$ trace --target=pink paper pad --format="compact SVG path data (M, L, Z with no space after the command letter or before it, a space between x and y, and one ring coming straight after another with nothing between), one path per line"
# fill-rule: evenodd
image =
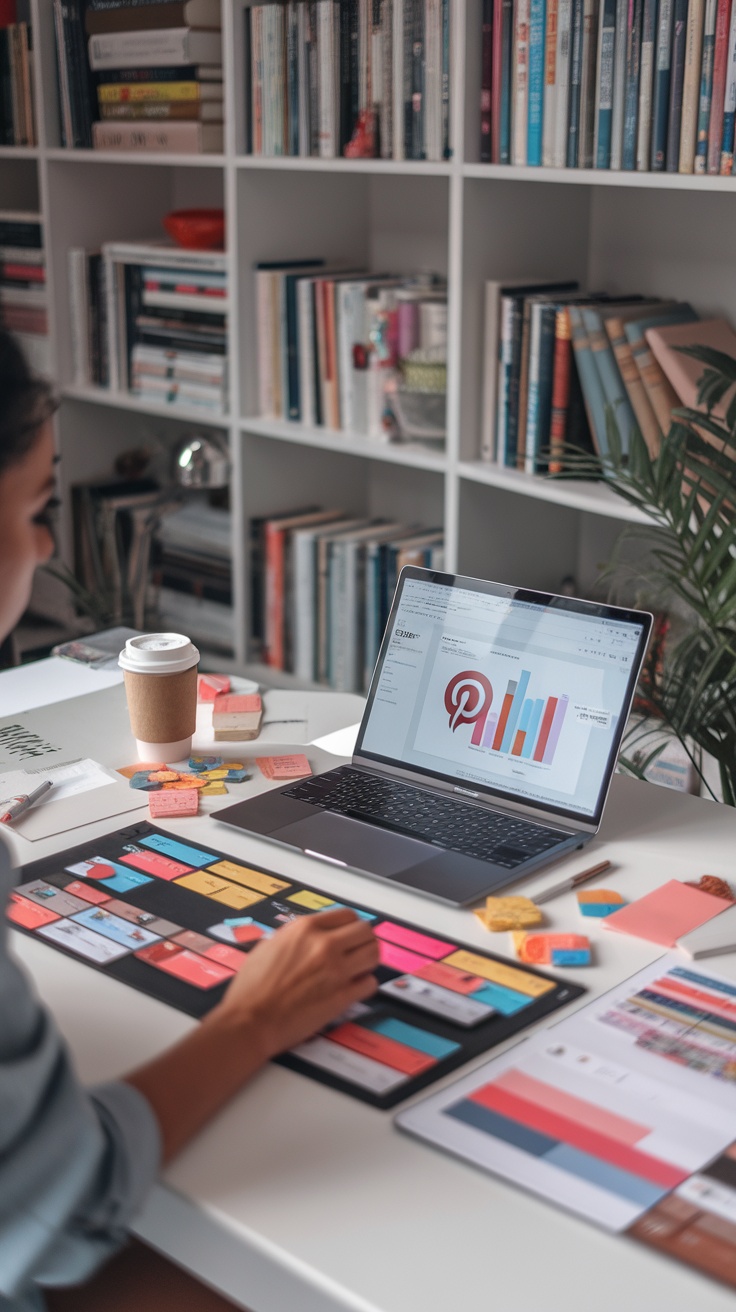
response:
M456 950L456 945L439 940L412 929L386 921L375 926L374 931L377 937L393 944L421 954L434 960L446 957Z
M197 814L199 805L198 790L194 788L149 793L149 811L152 818L161 818L169 816L182 817L191 817Z
M379 940L379 952L381 964L405 974L412 974L418 969L427 964L427 958L383 940Z
M604 928L628 934L671 948L680 937L695 929L734 904L676 880L672 880L601 921Z
M300 778L311 775L312 771L306 756L302 753L293 755L275 756L257 758L256 762L265 778L271 780L284 780Z

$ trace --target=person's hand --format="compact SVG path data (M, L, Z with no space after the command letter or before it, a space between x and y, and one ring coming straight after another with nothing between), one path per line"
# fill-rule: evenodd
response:
M254 1025L267 1058L290 1048L314 1034L354 1003L369 998L378 986L373 973L379 962L378 943L369 924L347 908L301 917L280 929L269 939L258 944L246 957L217 1010L231 1021L240 1019L252 1035Z

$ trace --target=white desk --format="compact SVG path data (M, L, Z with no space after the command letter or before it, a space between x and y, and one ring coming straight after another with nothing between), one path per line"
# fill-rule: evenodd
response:
M622 1312L733 1312L733 1293L623 1239L611 1238L498 1181L401 1135L393 1128L391 1116L273 1065L262 1072L172 1166L151 1195L135 1227L140 1236L253 1312L441 1312L496 1308L501 1312ZM572 874L603 854L616 863L613 885L631 898L671 877L736 874L736 815L732 810L616 777L600 840L567 864ZM112 1077L147 1059L192 1026L190 1019L98 973L92 978L87 968L24 936L15 936L17 949L57 1017L86 1080ZM488 937L469 912L449 909L409 893L336 870L247 837L205 818L183 822L190 837L318 885L348 901L353 898L442 933L506 952L506 937ZM593 925L589 931L596 942L596 966L578 976L594 992L603 991L654 959L657 951L634 940L609 936ZM566 894L545 906L554 929L579 924L572 897ZM736 957L722 957L716 968L736 978ZM104 833L115 824L90 826L83 837ZM27 860L46 854L47 844L35 843ZM535 877L537 887L560 876L556 873Z

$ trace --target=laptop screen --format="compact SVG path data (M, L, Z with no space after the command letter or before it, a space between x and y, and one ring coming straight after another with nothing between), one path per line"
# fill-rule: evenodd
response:
M411 568L402 571L370 691L355 755L444 778L472 791L486 792L581 820L599 820L652 625L649 614Z

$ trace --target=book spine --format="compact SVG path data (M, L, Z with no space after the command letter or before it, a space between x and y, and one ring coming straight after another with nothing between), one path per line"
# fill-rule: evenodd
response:
M311 134L309 116L309 85L308 62L309 54L308 31L308 6L301 0L297 5L297 53L298 65L297 72L298 94L298 155L303 158L309 157L311 146Z
M636 158L636 170L641 171L649 171L651 158L652 113L655 38L657 11L657 0L644 0L642 28Z
M186 121L223 122L223 102L206 101L206 102L183 101L181 102L138 102L131 104L107 104L100 106L100 118L104 120L117 121L137 121L141 120L160 121Z
M636 420L614 356L613 350L604 327L602 317L596 309L583 307L581 311L595 365L602 386L605 407L606 433L607 438L610 425L615 429L618 435L618 451L625 456L629 451L631 432L636 427Z
M730 174L734 164L734 129L736 122L736 3L732 3L726 67L724 105L721 135L721 148L719 170L722 176Z
M555 66L555 109L553 151L553 166L557 168L565 167L567 152L568 119L572 29L572 0L558 0L556 57Z
M414 20L412 46L411 127L411 147L410 158L420 160L425 158L425 85L425 54L424 7L423 0L414 0Z
M500 303L497 283L487 280L485 288L484 323L483 392L481 425L480 459L491 463L496 457L497 394L500 357Z
M564 464L564 447L568 437L568 420L572 358L571 330L569 312L566 306L557 310L555 317L555 326L550 427L550 453L548 470L550 474L559 474L563 472Z
M603 6L599 24L597 62L597 77L598 99L596 115L594 150L596 169L606 169L610 168L612 123L616 9L616 0L603 0Z
M512 363L513 325L513 298L506 296L501 299L499 339L499 349L495 456L497 463L504 465L515 463L515 453L510 459L509 442L509 424L510 378Z
M685 59L679 162L678 168L680 173L693 173L695 153L697 137L698 103L700 86L705 0L689 0L686 30Z
M287 367L288 389L288 419L297 422L302 421L301 387L299 351L297 296L297 278L288 274L284 279L284 288L286 323Z
M510 345L510 369L508 375L506 453L505 460L506 466L517 468L519 443L519 421L521 406L520 384L521 380L523 321L523 300L511 297Z
M480 107L480 162L491 162L493 157L492 142L492 110L493 32L494 0L483 0L481 31L481 84Z
M543 123L542 142L542 164L546 167L554 167L555 159L556 102L557 90L557 58L558 12L559 0L547 0L546 17L544 67L544 94L542 119Z
M222 129L214 124L204 125L198 122L147 123L143 122L95 122L93 126L93 145L95 149L132 151L141 150L176 153L204 153L206 146L204 133L208 131L216 133L211 149L222 151Z
M339 152L342 156L351 139L354 125L352 110L352 88L356 81L358 53L358 0L350 0L350 3L340 4L338 13L340 53L339 68Z
M596 366L581 311L576 306L569 306L569 312L574 356L594 444L597 454L603 457L608 456L608 447L606 426L605 401L602 385Z
M728 48L728 33L730 17L731 0L718 0L715 32L713 78L710 121L709 126L707 161L707 172L715 176L719 172L726 76L726 67Z
M706 0L702 50L701 72L694 165L694 172L703 175L707 172L710 121L712 108L713 80L717 7L717 0Z
M536 466L540 401L540 363L542 315L543 304L535 301L531 307L530 316L528 362L526 428L524 448L523 469L526 474L535 474Z
M556 320L557 306L548 303L542 306L540 333L539 356L539 392L537 430L534 444L535 454L534 473L549 473L549 443L550 439Z
M577 167L578 157L581 106L580 105L582 61L584 0L573 0L572 13L572 27L569 102L566 156L566 167L571 168Z
M512 75L513 79L512 111L513 115L513 146L512 161L514 165L523 166L527 163L528 117L528 73L530 10L530 0L516 0Z
M667 124L671 73L673 0L660 0L659 7L655 55L650 166L653 171L662 171L665 166L667 141Z
M293 0L289 0L284 17L286 26L286 58L287 78L286 95L287 109L286 128L287 154L293 157L299 155L299 72L298 67L299 55L297 3Z
M534 166L542 165L542 133L544 98L545 66L545 0L530 0L529 61L528 84L527 164Z
M382 158L391 160L393 152L393 85L394 73L393 62L394 58L393 39L393 0L383 0L381 15L382 70L382 91L379 115L380 153Z
M501 84L499 94L500 103L499 118L499 163L511 163L512 151L512 114L513 80L512 62L514 38L514 7L513 0L500 0L502 11L501 16Z
M622 158L622 169L634 170L636 162L637 128L643 5L643 0L628 0L625 100Z
M402 115L404 139L402 159L411 159L413 147L413 86L414 64L414 8L423 2L420 0L403 0L403 17L404 21L402 45L403 56L402 95Z
M158 82L143 82L107 84L99 86L97 93L99 104L135 104L143 102L199 102L202 98L203 84L196 81L174 82L166 81Z
M578 167L583 168L592 168L594 161L595 114L596 104L596 68L597 46L600 0L584 0L583 19L583 36L581 62L580 121L578 152Z
M317 0L307 0L306 10L307 16L307 64L308 86L309 153L310 157L318 157L320 152L319 141L320 104L319 99L319 60Z
M336 91L334 78L335 72L334 50L335 44L334 22L335 18L335 7L332 0L317 0L318 41L319 61L318 79L319 95L319 153L321 158L334 158L337 152L337 144L335 114Z
M625 94L628 0L616 0L616 10L613 79L611 131L611 150L610 169L619 171L622 166L624 119L625 113Z
M198 62L192 56L192 50L198 48L195 38L201 35L186 27L140 32L122 32L89 37L89 54L90 66L93 71L129 66L149 67L158 64L180 65ZM208 36L212 53L218 52L216 57L221 59L221 43L216 32L209 32Z
M672 54L668 119L666 162L666 172L677 172L679 165L685 59L686 33L688 6L688 0L674 0Z
M502 15L503 9L502 0L490 0L489 8L491 13L490 51L491 59L489 87L490 161L494 163L500 163L501 107L502 66Z
M273 377L273 366L271 345L272 337L271 319L272 313L272 304L270 290L270 273L263 271L255 271L256 293L257 345L259 414L263 417L271 417L275 416Z
M450 13L450 0L440 0L441 28L440 74L441 96L441 109L440 113L442 152L443 159L448 159L452 156L450 118L450 84L452 53L452 44Z
M643 437L650 455L654 458L658 455L661 442L661 433L639 374L625 331L623 321L610 318L605 321L605 326L618 369L640 432Z
M69 305L74 386L86 386L91 382L88 344L89 340L88 308L89 304L89 289L87 285L87 252L83 249L74 248L69 250L68 257L69 279Z
M403 39L404 31L404 8L405 0L393 0L393 18L392 35L393 57L392 103L393 138L392 151L393 159L399 161L404 159L404 100L403 93L404 61Z
M265 526L265 654L265 662L268 666L279 669L283 668L284 561L284 534L273 527L268 521Z
M263 155L263 29L262 6L253 6L251 12L251 71L250 82L252 137L253 154L259 156Z

